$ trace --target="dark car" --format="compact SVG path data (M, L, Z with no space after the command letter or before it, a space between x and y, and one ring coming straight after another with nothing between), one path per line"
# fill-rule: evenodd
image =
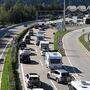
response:
M22 53L21 55L20 53L20 63L30 63L30 55L26 53Z
M25 39L26 44L30 44L30 36L28 34Z
M26 42L24 41L22 41L19 46L22 51L24 48L26 48Z
M29 35L32 36L33 36L33 30L31 28L29 31Z

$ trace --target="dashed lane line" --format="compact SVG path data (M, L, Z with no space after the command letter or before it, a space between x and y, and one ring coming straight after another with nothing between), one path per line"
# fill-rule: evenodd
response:
M58 90L52 80L49 81L52 83L52 84L54 88L54 90Z
M65 52L66 56L69 62L70 66L74 67L74 66L71 62L69 57L68 56L66 50ZM75 73L74 77L76 80L78 76L79 81L80 79L78 75L75 71L74 68L73 70ZM64 42L63 44L64 49L65 47Z
M24 72L22 63L20 63L20 56L18 54L18 58L21 71L23 82L24 86L24 90L28 90L27 89L25 81Z

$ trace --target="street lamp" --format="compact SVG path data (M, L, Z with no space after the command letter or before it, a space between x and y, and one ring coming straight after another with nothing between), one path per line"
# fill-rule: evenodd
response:
M63 2L64 6L63 13L63 23L65 31L66 29L66 28L65 25L66 27L65 22L65 12L66 8L65 10L66 6L65 8L66 4L65 6L65 0L64 0L64 4Z

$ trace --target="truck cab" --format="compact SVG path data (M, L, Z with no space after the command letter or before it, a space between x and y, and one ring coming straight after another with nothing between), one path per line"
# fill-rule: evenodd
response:
M47 67L51 69L57 69L62 67L62 55L58 52L46 52L45 55L45 62Z

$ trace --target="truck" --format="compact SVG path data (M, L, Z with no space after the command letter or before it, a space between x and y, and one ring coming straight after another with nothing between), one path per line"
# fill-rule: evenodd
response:
M45 63L47 68L53 69L57 69L62 68L62 55L58 52L56 51L50 52L51 51L45 53Z
M49 41L40 41L40 43L41 55L43 55L44 57L45 53L45 52L49 51Z

